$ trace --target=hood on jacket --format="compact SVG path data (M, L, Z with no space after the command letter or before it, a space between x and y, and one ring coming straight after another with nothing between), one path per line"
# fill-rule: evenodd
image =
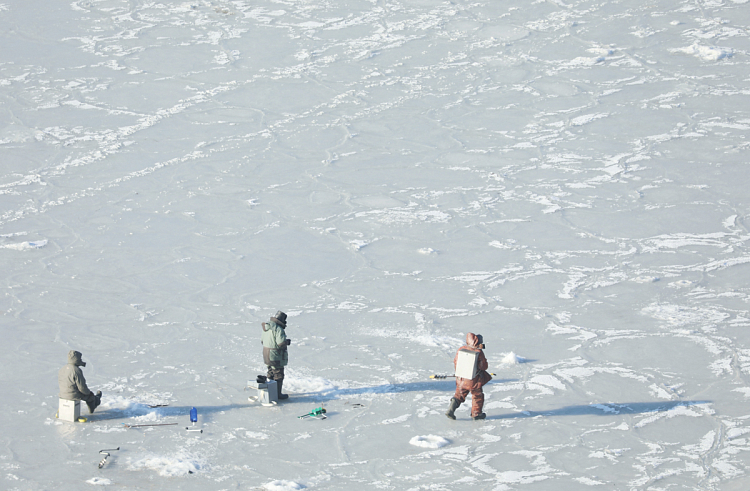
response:
M482 336L469 332L466 336L466 345L471 348L476 349L481 349L481 345L483 342Z
M70 350L68 354L68 362L69 364L73 364L76 366L81 366L85 368L86 364L82 359L82 354L79 352L74 350Z
M275 316L270 318L270 321L275 323L281 327L286 329L286 324L287 314L281 311L277 311L277 312Z

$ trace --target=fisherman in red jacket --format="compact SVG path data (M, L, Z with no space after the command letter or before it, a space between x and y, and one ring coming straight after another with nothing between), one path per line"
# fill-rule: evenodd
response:
M472 402L471 418L475 420L486 419L486 414L482 412L484 397L482 386L489 382L492 378L488 372L488 362L482 350L484 348L483 337L469 332L466 337L466 345L458 350L454 359L454 366L456 370L456 391L454 397L450 401L449 410L444 414L455 421L455 411L465 400L467 395L471 392Z

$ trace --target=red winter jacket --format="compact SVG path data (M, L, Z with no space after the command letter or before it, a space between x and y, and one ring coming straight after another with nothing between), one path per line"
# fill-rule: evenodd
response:
M454 370L458 360L458 352L463 351L479 352L477 363L478 374L472 379L466 379L459 377L456 378L456 385L469 390L477 390L493 379L486 370L488 369L488 362L482 350L479 346L479 339L474 333L468 332L466 338L466 345L460 348L457 352L454 358Z

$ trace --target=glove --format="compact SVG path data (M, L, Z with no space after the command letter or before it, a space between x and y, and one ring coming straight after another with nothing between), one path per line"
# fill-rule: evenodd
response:
M287 339L286 341L286 345L289 346L291 345L291 339Z

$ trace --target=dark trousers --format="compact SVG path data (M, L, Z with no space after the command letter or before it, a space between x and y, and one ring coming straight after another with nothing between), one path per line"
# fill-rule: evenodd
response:
M94 409L100 405L100 398L95 395L92 391L89 395L81 397L81 400L85 402L92 413Z

